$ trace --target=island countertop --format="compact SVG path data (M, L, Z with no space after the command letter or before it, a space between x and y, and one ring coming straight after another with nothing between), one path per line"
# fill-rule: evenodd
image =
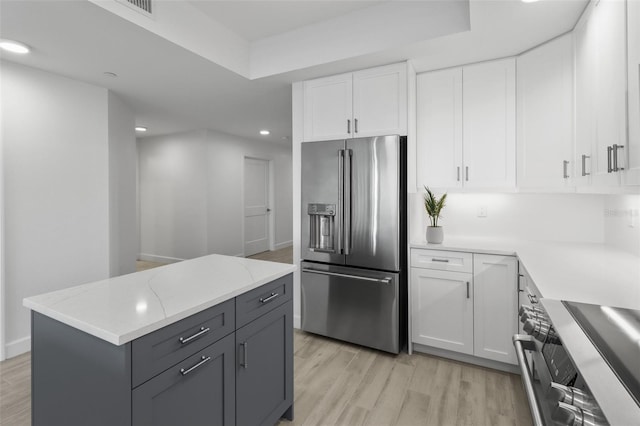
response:
M156 268L26 298L22 301L25 307L116 345L121 345L239 295L295 271L297 266L222 255L210 255Z

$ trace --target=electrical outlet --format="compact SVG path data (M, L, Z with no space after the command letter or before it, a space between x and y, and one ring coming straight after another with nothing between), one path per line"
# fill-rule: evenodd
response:
M480 206L478 207L477 216L480 217L487 217L487 206Z

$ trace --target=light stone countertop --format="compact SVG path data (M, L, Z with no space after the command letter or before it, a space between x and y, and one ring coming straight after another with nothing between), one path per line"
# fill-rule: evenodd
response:
M239 295L295 271L296 265L278 263L221 255L210 255L152 269L26 298L22 301L25 307L95 336L116 345L121 345Z
M445 236L443 244L429 244L424 241L412 241L409 247L430 249L517 256L528 272L536 287L545 298L613 306L640 310L640 257L604 244L587 243L547 242L485 238L475 237L470 238Z

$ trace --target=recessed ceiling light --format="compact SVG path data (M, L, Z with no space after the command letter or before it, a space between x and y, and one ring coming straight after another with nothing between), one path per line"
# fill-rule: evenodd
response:
M140 126L136 126L135 129L136 131L141 132L146 132L148 129L146 127Z
M539 0L520 0L525 3L531 3L536 2Z
M262 135L269 135L270 133L270 131L268 130L260 130L260 132L258 132Z
M3 39L4 40L0 40L0 48L3 50L14 53L23 54L29 53L30 49L27 45L16 41Z

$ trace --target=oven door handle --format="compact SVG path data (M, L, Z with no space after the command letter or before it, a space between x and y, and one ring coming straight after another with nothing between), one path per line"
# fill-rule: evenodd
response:
M515 349L523 383L529 404L534 426L544 426L542 418L542 413L535 396L530 368L524 353L525 350L534 351L536 350L535 340L532 336L517 334L513 336L513 342Z

